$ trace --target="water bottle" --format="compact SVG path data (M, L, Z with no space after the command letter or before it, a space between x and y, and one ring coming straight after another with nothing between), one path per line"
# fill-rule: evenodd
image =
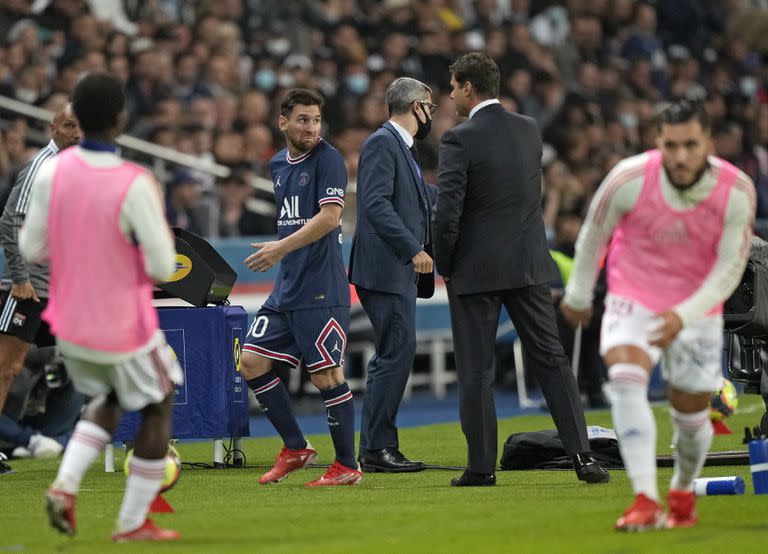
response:
M754 494L768 494L768 440L762 439L748 442L750 461L750 466L754 490Z
M737 476L730 476L726 477L706 478L698 478L694 480L694 492L696 496L725 495L742 495L745 491L745 484L742 478Z

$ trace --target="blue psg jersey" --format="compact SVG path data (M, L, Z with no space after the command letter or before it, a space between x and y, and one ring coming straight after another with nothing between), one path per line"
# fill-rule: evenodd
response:
M280 151L269 162L275 192L277 211L277 232L280 239L290 235L301 229L326 204L333 203L344 206L344 198L347 181L347 173L342 156L336 149L321 138L312 150L297 158L291 159L286 148ZM281 261L275 286L265 305L283 311L319 307L350 306L349 286L342 255L342 234L340 226L318 240L286 255Z

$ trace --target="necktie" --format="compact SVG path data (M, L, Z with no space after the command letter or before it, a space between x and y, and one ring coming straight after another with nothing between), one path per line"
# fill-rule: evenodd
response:
M418 177L418 189L428 215L427 214L427 219L426 242L430 242L430 210L426 187L418 161L418 153L415 144L409 147L409 148Z
M418 152L414 142L414 144L409 147L409 149L414 159L418 166L419 159Z

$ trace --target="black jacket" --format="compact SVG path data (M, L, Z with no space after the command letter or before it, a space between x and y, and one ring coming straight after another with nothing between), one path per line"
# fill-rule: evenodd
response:
M479 109L475 116L443 134L440 152L437 199L433 214L433 236L434 258L438 273L450 279L449 285L455 294L470 294L510 289L551 282L558 277L557 268L548 251L541 209L541 162L542 144L539 129L534 119L508 112L498 103Z

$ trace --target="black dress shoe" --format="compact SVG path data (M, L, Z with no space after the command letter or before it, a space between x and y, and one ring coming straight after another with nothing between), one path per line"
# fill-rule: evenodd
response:
M373 451L367 451L360 456L360 464L363 472L379 472L390 473L413 472L423 471L426 467L424 463L420 461L412 461L406 458L397 448L389 447L381 450Z
M465 470L461 476L451 480L450 484L455 487L468 486L495 486L496 482L496 477L495 473L481 473Z
M610 479L610 474L598 464L598 462L588 453L580 453L572 457L573 465L579 480L589 483L607 483Z

